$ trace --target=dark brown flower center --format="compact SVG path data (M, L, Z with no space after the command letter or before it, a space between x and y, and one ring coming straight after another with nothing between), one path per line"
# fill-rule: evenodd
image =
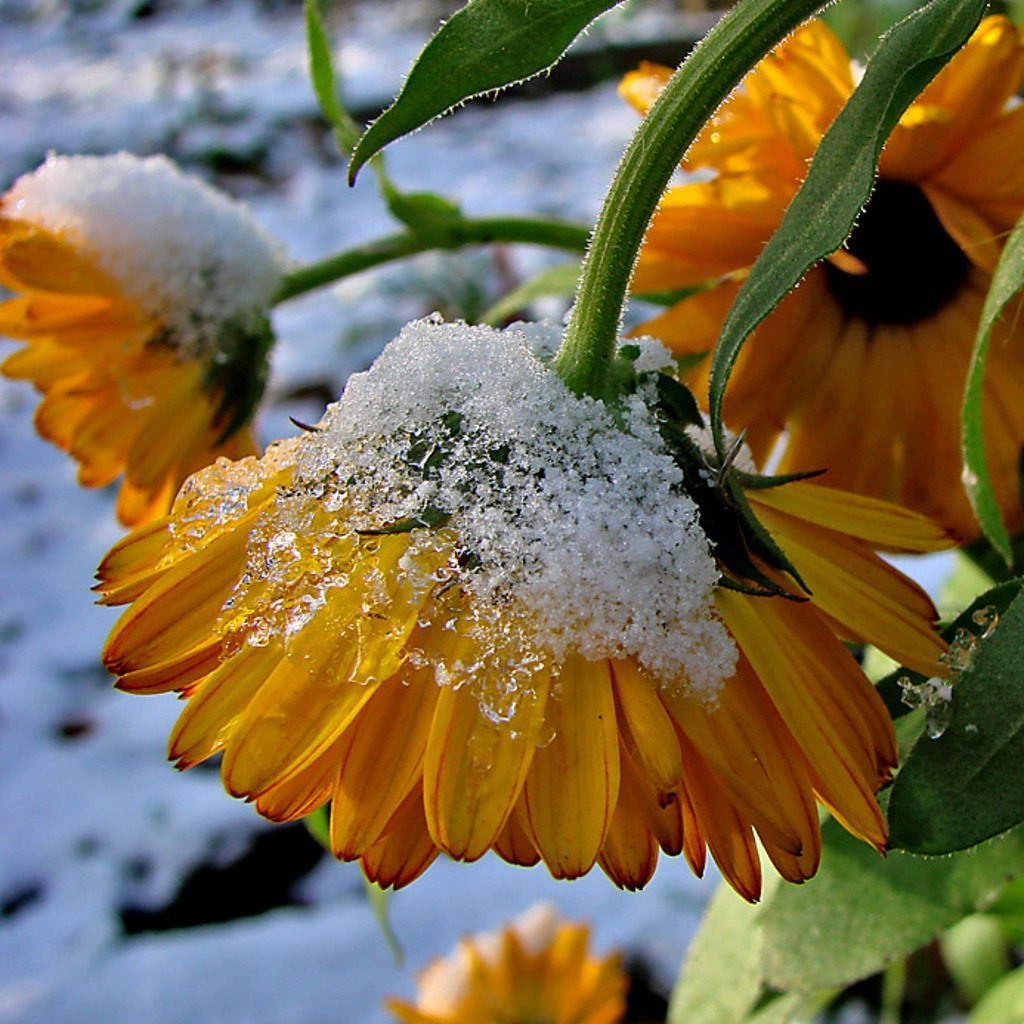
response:
M916 187L907 183L883 180L879 182L848 240L845 248L867 266L867 273L851 274L828 262L823 264L829 289L849 317L858 317L872 324L913 324L928 319L953 299L966 280L970 266L969 260L941 223L926 196Z

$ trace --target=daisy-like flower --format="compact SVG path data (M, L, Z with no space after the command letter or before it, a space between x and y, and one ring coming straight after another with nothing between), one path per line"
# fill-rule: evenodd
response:
M959 415L966 370L983 301L1006 234L1024 210L1024 108L1011 102L1024 69L1022 32L1004 17L989 17L905 113L882 152L878 184L844 248L814 268L749 339L737 362L725 403L726 421L743 425L757 462L778 457L778 472L826 469L825 484L902 503L935 518L967 540L979 529L960 482ZM694 142L683 165L704 179L669 188L647 234L632 286L640 293L707 286L638 328L665 341L679 356L709 353L745 273L783 217L822 135L854 88L855 70L841 45L825 25L812 20L760 62ZM1024 438L1024 321L1013 311L996 328L985 382L986 448L998 499L1012 530L1024 528L1019 489L1019 454ZM670 71L647 64L623 80L621 91L641 112L649 108ZM687 379L699 393L706 393L708 360L699 361Z
M434 961L419 977L415 1005L391 998L386 1005L402 1024L591 1024L618 1024L625 1011L625 998L628 982L617 954L601 958L589 954L589 930L586 925L560 922L552 907L538 904L498 932L478 934L463 940L449 957Z
M104 661L124 690L143 694L176 691L188 700L170 739L170 757L183 769L221 752L224 786L272 820L296 819L330 801L330 844L339 859L360 859L368 878L395 888L414 880L440 852L470 862L492 849L514 865L543 861L556 878L580 877L597 862L618 885L636 889L650 880L660 848L703 870L707 847L734 888L753 900L761 888L754 831L784 877L802 881L815 872L821 847L815 796L854 833L882 850L887 829L873 795L897 761L886 709L842 641L873 642L899 662L932 675L942 648L928 597L870 549L931 550L947 543L939 528L912 513L801 481L778 487L740 487L735 468L713 471L684 427L683 389L658 371L672 361L656 343L630 350L637 386L613 407L573 394L537 353L552 349L558 331L533 324L504 331L424 320L406 328L367 373L354 376L320 425L254 459L219 462L186 482L169 516L138 531L113 548L99 568L104 603L130 605L108 638Z
M107 157L50 157L38 170L19 179L0 201L0 283L16 295L0 304L0 334L26 343L1 365L5 376L31 381L43 396L34 418L38 432L77 459L81 485L102 487L123 475L117 503L117 516L126 525L140 524L166 513L182 480L219 456L240 457L256 452L248 423L262 391L272 336L265 312L282 279L283 263L274 244L240 205L159 157L140 159L125 153Z

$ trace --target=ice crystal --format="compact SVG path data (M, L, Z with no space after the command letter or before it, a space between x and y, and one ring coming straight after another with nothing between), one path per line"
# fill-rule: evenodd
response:
M631 655L659 679L710 701L735 667L735 647L711 606L718 571L678 466L666 452L643 391L631 396L614 412L598 401L573 395L537 353L552 350L558 334L554 327L494 329L426 320L409 325L367 372L351 378L342 398L298 445L294 480L256 529L246 586L293 585L297 573L318 596L337 586L357 585L373 611L416 601L418 588L457 585L470 600L458 609L459 629L477 638L476 658L502 664L507 678L500 694L488 694L485 710L496 720L512 720L539 657L558 663L572 652L590 660ZM408 539L396 573L344 581L332 575L339 546L379 544L400 533ZM448 657L433 660L442 682L458 686L479 674L480 665ZM410 640L408 657L432 660ZM290 545L297 553L290 563L281 556Z
M897 681L902 691L902 700L909 708L925 708L925 731L930 738L937 739L943 735L950 722L954 688L971 663L979 640L987 640L998 626L998 610L993 606L987 606L973 611L972 622L981 630L977 637L968 629L960 628L955 631L947 652L941 655L939 659L946 669L946 674L915 682L908 676L900 676Z

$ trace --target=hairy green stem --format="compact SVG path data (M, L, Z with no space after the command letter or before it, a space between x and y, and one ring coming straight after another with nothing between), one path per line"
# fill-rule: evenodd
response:
M532 244L582 253L586 246L588 232L586 227L568 222L539 218L513 217L462 218L452 225L449 238L442 244L409 231L386 236L296 269L287 275L274 300L275 305L371 268L433 249L456 249L464 246L497 243L515 243Z
M823 4L823 0L740 0L694 49L671 78L633 136L617 168L603 204L583 266L565 336L555 360L555 368L574 392L605 398L611 364L614 357L629 280L647 227L672 173L701 128L744 75L776 43Z

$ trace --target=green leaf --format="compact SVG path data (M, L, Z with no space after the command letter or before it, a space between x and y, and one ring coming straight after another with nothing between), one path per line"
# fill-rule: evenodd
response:
M570 262L546 268L530 278L505 295L484 312L480 319L482 323L498 325L539 298L549 296L571 296L575 289L579 271L579 262Z
M365 162L394 140L430 122L466 100L530 78L555 64L575 37L593 20L620 0L471 0L441 25L415 61L396 100L369 127L356 146L348 171L351 184Z
M318 0L305 0L304 6L309 54L310 75L314 93L323 113L333 128L339 148L344 154L350 154L359 138L359 130L340 103L332 60L330 43L324 24Z
M985 0L932 0L885 34L868 64L862 80L821 141L805 181L786 212L781 225L760 254L728 314L712 356L709 398L713 432L720 450L723 446L722 404L728 377L744 341L813 264L840 247L849 235L855 219L870 194L881 148L905 109L969 37L985 11Z
M987 352L992 330L1008 303L1024 286L1024 217L1015 226L999 260L983 309L974 345L965 388L962 428L962 448L964 463L964 485L971 503L986 536L1003 557L1008 566L1012 563L1013 556L1010 540L993 490L984 449L982 397Z
M1021 684L1021 652L1024 648L1024 597L1018 596L1000 617L997 628L988 640L979 642L969 665L954 687L950 724L939 739L922 738L914 747L893 788L889 811L892 844L898 848L926 854L940 854L964 849L1024 821L1024 688Z
M760 908L750 905L723 883L711 899L697 935L690 946L678 981L671 997L666 1024L738 1024L746 1019L758 1003L762 994L762 933L758 926ZM775 875L766 878L766 892L780 883Z
M402 966L405 958L404 951L391 925L388 910L392 893L369 881L364 874L363 879L366 894L378 924L386 941L394 956L396 965Z
M1024 1021L1024 967L1019 967L1014 971L1007 975L987 993L968 1018L968 1024L1009 1024L1015 1022Z
M820 1019L817 1014L835 997L833 992L823 993L788 993L780 995L765 1006L744 1020L744 1024L809 1024Z
M1019 829L973 849L944 858L923 858L896 852L885 858L844 830L833 820L824 825L822 866L816 878L806 886L781 886L763 912L765 974L768 984L778 989L807 991L839 987L872 974L927 943L958 920L991 902L1009 879L1024 869L1024 831Z
M431 193L402 193L386 180L383 189L388 208L392 215L411 229L418 238L436 248L446 248L458 246L462 241L460 231L463 221L461 210L455 203L441 196Z

